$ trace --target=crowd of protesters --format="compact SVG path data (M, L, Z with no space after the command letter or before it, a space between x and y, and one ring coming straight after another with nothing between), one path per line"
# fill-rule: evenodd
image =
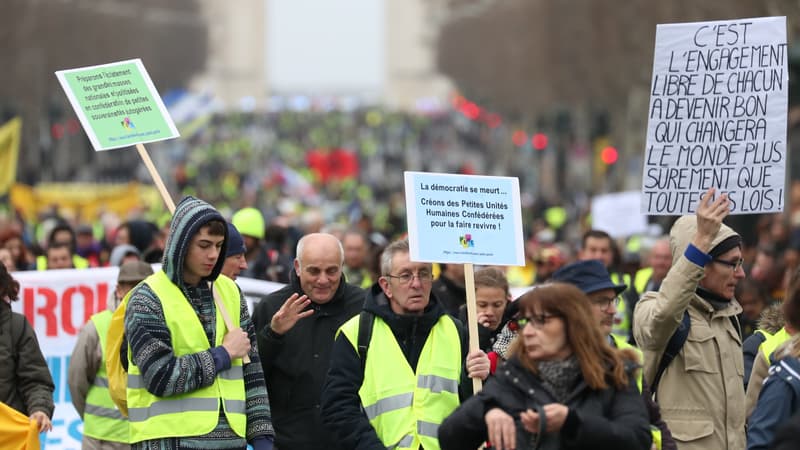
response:
M725 196L701 204L696 215L662 223L661 233L614 237L614 230L594 229L584 204L524 204L525 266L477 268L475 282L480 351L466 349L466 284L463 266L409 261L402 196L379 187L368 166L352 171L347 160L328 161L337 146L359 148L358 165L380 150L379 164L402 166L411 143L446 147L447 126L438 126L435 119L412 120L403 115L364 114L362 123L352 124L346 115L305 116L288 113L271 116L269 127L251 121L214 123L189 140L196 150L179 158L173 181L182 194L195 194L215 206L201 205L215 219L229 222L218 230L219 258L230 259L232 270L215 263L214 276L247 277L286 284L242 317L251 334L234 353L213 352L216 370L229 370L235 358L247 353L264 369L262 376L250 365L249 383L264 383L271 408L260 413L259 448L299 449L400 448L437 448L437 426L443 449L491 441L495 448L615 448L693 448L764 449L774 445L797 445L781 426L795 420L800 399L797 331L800 308L800 183L791 186L786 213L762 215L745 222L728 216ZM0 212L0 260L7 272L122 266L133 261L157 263L184 256L166 248L176 225L167 218L101 216L92 222L61 215L56 209L32 222L10 211ZM391 403L412 394L431 404L423 414L409 405ZM487 392L473 397L469 377L487 381ZM253 142L268 141L274 153L253 152ZM451 355L433 351L430 346L461 347ZM360 342L359 333L367 328L377 341ZM330 149L311 154L302 150L316 147ZM257 175L247 167L270 167ZM548 285L535 295L528 287ZM224 425L233 442L238 433Z
M615 240L605 231L587 228L577 241L557 240L558 232L539 222L527 230L526 267L492 267L478 270L475 277L481 354L489 358L492 374L508 359L526 358L524 351L511 345L526 328L526 314L546 314L553 306L538 306L543 300L513 301L512 290L565 281L563 271L582 261L598 264L592 271L606 273L611 301L603 299L602 314L594 314L613 346L625 350L637 344L644 352L622 357L626 373L636 376L625 357L639 362L646 385L654 381L669 392L684 392L693 398L700 392L707 396L697 408L718 404L720 408L685 412L686 400L674 400L674 393L662 393L658 399L667 425L659 438L659 447L674 441L681 448L705 448L705 444L733 448L769 448L782 424L793 416L795 353L796 299L800 299L800 282L796 278L800 233L786 213L760 216L751 244L729 227L701 235L701 222L676 221L669 236L638 236ZM351 223L302 220L311 215L267 218L257 207L235 210L227 219L237 269L233 274L284 283L287 288L272 295L274 304L268 314L257 307L254 319L264 373L270 393L277 448L315 448L309 437L329 439L333 436L319 416L319 396L325 397L325 376L332 349L324 350L318 343L335 337L311 324L319 319L336 320L323 329L334 330L359 311L365 292L390 291L392 277L380 256L386 246L403 234L383 235L361 220ZM127 220L109 228L92 224L76 224L54 214L33 225L7 215L0 228L0 259L8 272L118 266L134 259L154 263L162 261L170 223L157 224L143 219ZM465 321L465 276L461 265L435 264L426 279L421 265L406 286L427 285L429 301L450 316ZM685 346L674 364L700 383L695 395L674 371L656 375L659 358L684 314L692 316ZM326 266L339 276L352 306L345 311L324 298L341 290L332 284L330 294L320 294L316 279L302 272L304 267ZM284 406L283 394L313 389L306 414L322 432L299 439L299 430L289 418L299 410L296 395ZM669 295L696 290L678 285L697 282L697 298L710 309L706 312L695 303L676 300L674 311L667 309ZM499 412L486 417L486 435L508 443L516 439L502 433ZM708 349L718 347L732 367L709 365ZM714 273L727 271L732 275L714 292ZM532 444L538 431L529 423L520 438ZM303 245L303 236L336 244L328 247ZM303 329L308 328L317 343L303 350ZM297 371L317 373L306 385L296 379ZM580 429L571 418L563 425L574 434ZM313 258L296 253L304 248L317 252ZM714 385L715 374L723 375L725 386ZM578 314L557 307L552 314ZM584 290L593 306L592 287ZM470 397L461 388L457 395L463 400ZM712 318L704 331L704 313ZM281 324L291 313L289 329ZM745 434L745 415L752 417ZM708 348L706 339L713 339L718 343ZM617 374L615 384L628 379ZM295 362L284 368L290 354ZM718 224L727 214L712 219ZM685 254L678 247L695 249ZM578 295L559 291L566 298ZM569 281L582 288L580 279ZM320 354L325 361L316 368ZM545 323L533 323L539 331Z

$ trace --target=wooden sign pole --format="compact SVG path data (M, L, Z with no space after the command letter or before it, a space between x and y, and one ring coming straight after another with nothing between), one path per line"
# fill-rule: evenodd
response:
M143 144L139 143L135 145L139 154L153 179L156 186L171 214L175 213L175 204L172 198L169 194L148 153ZM234 329L232 321L225 307L215 294L214 296L215 302L221 314L228 330ZM249 363L250 359L248 355L244 355L242 359L244 363Z

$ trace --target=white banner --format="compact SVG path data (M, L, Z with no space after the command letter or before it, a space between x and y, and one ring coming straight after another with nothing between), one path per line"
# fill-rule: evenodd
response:
M785 17L761 18L692 23L662 24L657 27L643 179L642 213L658 215L693 214L705 192L714 186L718 193L727 193L731 202L731 214L751 214L783 211L785 194L785 167L789 149L786 138L789 77Z
M648 228L647 217L640 212L641 198L643 194L639 191L627 191L600 195L594 197L591 204L592 228L608 232L614 238L622 238L637 234L646 233Z
M12 303L12 309L25 315L34 328L41 348L51 372L55 386L54 396L55 406L52 431L41 436L41 449L77 450L81 449L82 421L72 405L67 380L68 364L81 326L95 313L107 308L109 299L115 289L118 267L109 268L74 270L59 270L16 272L11 275L20 283L20 300ZM254 304L269 293L281 288L282 284L244 278L238 278L237 283L245 294L251 311Z

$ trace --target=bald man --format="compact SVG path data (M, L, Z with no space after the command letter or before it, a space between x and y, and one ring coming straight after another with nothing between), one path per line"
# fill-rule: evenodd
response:
M268 296L257 305L253 316L258 334L258 347L265 373L276 437L275 442L279 450L291 449L310 450L322 449L333 450L339 449L324 427L320 415L320 394L328 369L331 350L336 330L346 321L360 312L366 293L359 287L346 283L343 273L344 252L340 241L332 234L312 233L301 238L297 245L294 265L289 284Z

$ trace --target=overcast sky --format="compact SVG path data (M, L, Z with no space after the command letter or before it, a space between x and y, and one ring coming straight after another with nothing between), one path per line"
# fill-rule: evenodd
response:
M267 73L272 92L279 94L301 93L309 95L375 93L382 91L384 81L385 35L384 0L267 0Z

